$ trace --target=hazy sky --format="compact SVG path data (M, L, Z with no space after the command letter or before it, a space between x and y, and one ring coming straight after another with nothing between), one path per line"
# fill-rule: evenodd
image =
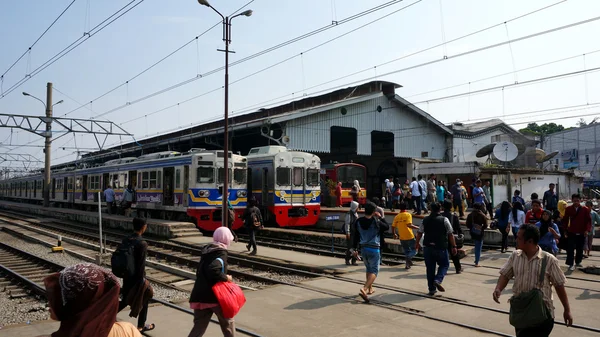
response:
M377 78L403 85L396 92L445 123L502 118L517 129L532 121L560 123L572 127L580 117L591 120L600 110L600 86L600 74L596 71L526 84L528 81L600 67L600 20L461 56L457 55L600 16L600 0L545 1L541 0L404 0L388 7L230 68L230 108L233 113L241 113L278 103ZM69 117L107 119L121 125L138 139L223 116L223 71L198 77L222 66L225 57L215 49L223 47L220 24L149 71L125 84L137 74L219 22L217 14L193 0L145 1L0 100L0 113L39 115L44 113L41 103L21 95L24 90L44 100L46 81L55 83L54 102L63 99L64 103L55 107L54 116L61 116L72 111ZM253 17L240 17L233 20L231 63L278 44L388 2L384 0L253 0L245 9L254 9ZM64 15L32 49L1 81L3 92L126 4L131 0L76 0ZM0 2L0 75L4 72L73 0L21 0ZM61 146L90 148L96 145L91 135L69 135L54 142L53 163L76 159L75 149L62 150ZM0 128L0 140L4 145L17 144L43 145L43 139L27 132ZM212 0L211 4L227 15L251 0ZM1 152L28 153L43 158L41 148L4 147ZM135 103L139 99L193 78L197 79L175 89ZM454 42L450 41L492 26L497 26ZM551 7L515 20L519 16L557 3ZM391 12L396 12L372 24L358 28ZM119 143L119 137L111 137L106 144ZM480 89L496 88L487 92L467 94ZM119 89L99 99L95 99L120 85Z

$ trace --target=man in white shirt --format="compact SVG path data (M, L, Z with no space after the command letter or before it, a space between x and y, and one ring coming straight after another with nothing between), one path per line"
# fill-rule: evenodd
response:
M412 199L415 205L416 209L414 213L415 214L420 215L421 213L422 200L421 199L421 189L417 180L415 177L413 177L409 187L410 187L412 195Z
M424 215L428 213L427 207L425 202L427 197L427 191L428 191L427 187L427 183L421 175L418 175L418 179L419 179L418 183L420 188L421 188L421 209L424 211Z

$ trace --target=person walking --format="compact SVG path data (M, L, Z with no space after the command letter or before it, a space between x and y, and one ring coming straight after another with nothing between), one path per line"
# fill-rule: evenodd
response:
M412 196L412 200L414 204L415 208L414 214L419 215L421 214L421 205L422 207L421 198L421 187L415 177L413 177L410 186Z
M440 203L443 203L445 199L446 191L445 185L444 181L439 181L437 182L436 191L436 201Z
M360 207L359 199L359 197L361 190L358 180L354 180L353 185L350 192L354 202L355 200L359 205Z
M249 241L246 247L249 252L252 247L251 255L257 255L256 233L264 225L262 217L260 210L256 206L256 199L252 196L248 202L247 207L243 215L244 225L248 232L249 237Z
M469 214L466 221L466 225L469 230L470 235L472 240L474 240L475 267L480 267L479 264L482 250L484 234L485 229L488 227L487 218L482 211L483 205L477 202L473 204L474 210Z
M462 206L464 197L461 186L461 181L460 179L456 179L456 184L452 186L452 187L450 191L452 195L453 206L455 211L458 209L460 215L460 219L464 219L464 214Z
M350 204L350 209L345 216L343 232L345 233L346 237L347 250L346 252L345 261L346 265L350 265L350 260L352 265L357 265L356 259L353 255L353 245L354 239L353 235L356 233L355 228L355 223L358 218L357 209L358 211L358 203L353 200Z
M526 202L524 206L524 210L526 213L530 211L533 207L533 201L538 199L539 198L538 194L534 192L535 193L532 193L530 197L530 201ZM540 202L540 207L538 208L542 209L541 204L541 200ZM541 216L541 212L540 210L540 214ZM535 224L534 222L533 224ZM527 223L527 220L526 221Z
M567 238L567 256L566 263L571 271L578 267L582 267L581 263L583 258L583 248L588 235L591 230L591 217L590 210L580 204L581 198L580 194L573 194L571 198L572 200L572 205L567 207L565 213L565 218L568 218L569 224L565 235Z
M543 212L542 205L541 201L537 199L532 199L531 202L530 210L526 212L525 221L525 223L531 224L535 224L539 222L541 218Z
M518 230L525 222L525 212L523 211L523 207L522 203L517 201L518 202L513 202L512 213L510 217L509 218L509 223L511 226L513 236L515 240L515 247L516 245L516 239Z
M520 202L523 206L525 205L525 201L524 200L520 195L521 195L521 191L519 190L515 190L514 193L512 200L513 204L516 202Z
M511 207L509 201L503 201L500 208L496 212L495 216L496 226L502 235L501 248L501 253L507 252L508 247L508 235L511 229L510 223L511 211Z
M554 190L555 186L554 182L549 184L549 188L548 190L544 192L543 199L543 204L544 208L548 210L553 211L557 210L558 202L558 196Z
M449 267L448 249L450 246L452 255L457 255L457 249L454 238L452 226L447 218L440 214L441 208L440 204L436 202L431 204L431 214L423 219L418 231L416 247L420 249L420 239L424 234L423 247L424 257L425 261L428 287L428 295L432 296L438 291L445 292L445 288L442 285L445 276Z
M134 218L132 222L134 232L122 240L122 245L133 247L133 260L134 269L132 274L123 278L123 286L121 290L122 298L117 311L119 312L129 305L131 310L130 317L138 317L137 327L139 331L144 332L153 330L156 324L146 324L149 300L153 297L153 290L149 282L146 278L145 269L148 245L146 241L141 238L147 229L147 224L145 219L139 218Z
M494 219L493 204L494 206L491 193L491 183L488 179L483 187L483 188L485 199L485 205L488 213L490 217L490 219Z
M362 288L359 290L359 294L365 302L369 302L369 296L375 292L372 286L377 277L380 263L380 232L389 230L389 226L376 218L380 216L376 211L376 206L371 202L367 202L364 207L364 216L360 218L356 221L354 240L354 256L358 259L358 249L360 244L362 258L366 268L366 280Z
M583 255L588 257L593 255L591 255L591 254L593 242L593 239L595 235L595 226L599 226L600 224L600 216L597 212L593 210L593 204L590 200L586 201L586 206L589 210L590 208L591 224L591 231L589 231L588 235L584 249L585 251L585 255Z
M238 237L234 230L233 231L233 226L236 218L236 214L234 209L229 199L227 199L228 212L228 221L227 226L231 232L234 238L234 242L238 243Z
M392 201L393 203L392 196L394 187L393 180L389 179L385 179L384 183L385 191L384 195L386 202L386 208L387 208L393 211L393 206Z
M115 193L111 186L112 185L108 185L104 192L105 199L107 208L107 213L110 215L114 214L116 204L115 203Z
M405 269L410 269L413 264L412 260L416 253L416 242L414 233L412 229L419 229L419 227L414 225L412 221L412 215L406 211L406 205L403 201L399 206L400 212L395 217L393 221L392 228L393 235L395 239L399 239L405 255Z
M540 239L538 243L541 249L555 256L557 254L558 250L557 242L561 237L559 229L557 225L553 221L551 212L548 210L543 210L540 221L534 225L539 229L540 233Z
M455 238L456 248L459 249L463 247L459 244L456 239L462 237L464 243L464 238L460 224L459 218L451 212L452 208L452 204L449 200L445 200L443 204L443 216L448 219L452 226L453 234ZM459 254L452 254L452 248L449 244L448 248L449 254L455 268L456 274L462 274L462 268Z
M428 211L426 202L428 194L429 191L427 187L427 183L422 175L418 175L418 182L421 196L420 200L421 204L421 210L422 210L424 214L428 214Z
M553 329L555 316L555 312L552 297L552 287L553 285L564 309L563 317L567 328L573 324L573 318L565 288L566 278L559 266L558 261L554 256L543 251L538 245L540 234L537 226L526 224L520 227L517 236L517 249L511 255L500 271L500 276L493 294L493 300L498 303L502 292L506 287L510 280L514 278L512 291L513 295L512 300L519 300L519 295L530 297L531 291L540 290L545 308L533 309L536 313L545 314L547 318L541 322L535 322L527 321L527 317L515 317L516 321L512 323L517 337L548 337Z
M123 194L123 197L121 202L121 206L123 207L125 216L128 217L131 215L131 209L134 198L134 192L133 188L131 184L129 184L125 190Z
M223 227L218 227L213 234L213 242L203 247L200 253L201 257L196 273L196 280L189 299L190 307L194 312L193 327L188 336L189 337L199 337L204 335L214 313L216 315L224 337L232 337L235 333L235 324L233 318L229 319L225 318L221 308L212 288L217 282L232 282L232 276L227 274L228 267L227 258L228 255L227 250L234 238L230 231Z

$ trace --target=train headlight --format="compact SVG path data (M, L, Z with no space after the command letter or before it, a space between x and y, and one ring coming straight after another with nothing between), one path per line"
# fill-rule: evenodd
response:
M201 197L208 197L210 195L210 191L206 190L199 190L198 192L198 196Z
M243 197L242 198L247 196L247 192L244 190L238 190L236 194L238 198L239 197Z

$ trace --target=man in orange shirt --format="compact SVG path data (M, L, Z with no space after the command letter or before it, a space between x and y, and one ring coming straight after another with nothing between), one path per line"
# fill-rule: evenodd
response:
M400 212L399 212L394 219L392 227L393 234L395 239L400 239L400 241L406 256L406 263L405 268L410 269L413 264L412 259L416 254L416 248L415 250L416 242L412 229L418 229L418 226L413 225L412 220L412 215L406 211L406 204L402 201L399 205Z

